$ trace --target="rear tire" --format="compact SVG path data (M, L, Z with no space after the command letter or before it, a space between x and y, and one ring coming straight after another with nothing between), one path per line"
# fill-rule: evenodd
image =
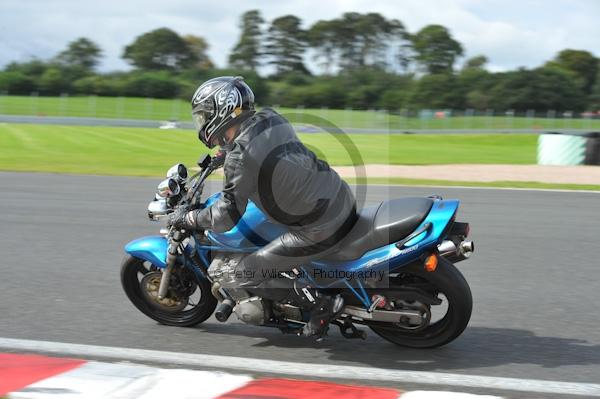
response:
M414 348L434 348L447 344L460 336L467 326L472 312L472 296L470 288L464 277L454 265L440 256L436 271L431 273L425 272L421 264L409 267L407 272L426 280L434 286L441 293L446 297L448 309L444 317L421 330L413 332L393 325L387 326L369 326L373 331L383 338L397 345ZM394 284L390 279L390 285Z
M216 307L217 301L212 294L210 283L204 279L199 277L193 273L192 283L196 285L196 290L200 290L198 302L188 309L168 311L161 309L149 300L147 295L142 293L141 279L146 274L160 269L154 267L144 260L127 255L122 262L121 271L121 280L122 286L126 294L135 307L146 315L162 324L173 326L186 327L197 325L210 317Z

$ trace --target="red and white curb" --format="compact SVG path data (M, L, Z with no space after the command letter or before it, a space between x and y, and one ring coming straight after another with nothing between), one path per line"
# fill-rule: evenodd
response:
M62 398L78 399L123 398L158 399L172 398L183 399L309 399L324 399L328 398L347 399L495 399L499 397L477 395L455 392L427 391L413 391L403 392L398 389L338 384L329 382L271 378L255 379L247 375L239 375L220 372L179 369L164 369L134 364L108 363L62 358L54 358L36 355L0 354L0 396L4 395L11 399L39 399Z

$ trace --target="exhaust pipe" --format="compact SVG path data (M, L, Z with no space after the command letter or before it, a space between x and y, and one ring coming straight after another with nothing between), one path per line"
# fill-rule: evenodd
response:
M473 242L471 241L464 241L460 243L459 248L459 253L465 257L466 258L470 257L473 252L474 252L475 247Z
M441 256L457 255L457 248L453 241L448 240L444 240L443 242L438 245L438 251Z

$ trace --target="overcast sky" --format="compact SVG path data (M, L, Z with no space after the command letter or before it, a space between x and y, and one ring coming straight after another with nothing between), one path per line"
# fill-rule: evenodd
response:
M0 0L0 68L12 61L23 61L36 57L45 59L53 56L65 47L67 42L82 36L90 38L102 47L104 56L100 67L101 71L123 70L130 66L120 58L123 47L140 34L161 27L168 27L181 34L193 34L205 37L211 46L209 54L218 66L225 66L227 57L239 36L238 22L240 14L249 9L260 9L266 20L287 14L294 14L302 19L305 27L320 19L332 19L347 11L368 12L379 12L388 18L396 18L402 21L410 32L414 32L429 24L441 24L449 28L453 36L463 44L467 57L484 53L490 60L489 68L493 70L506 70L521 66L536 67L552 57L560 50L566 48L586 49L600 58L600 0L411 0L273 0L236 2L192 0L110 0L96 1L74 0Z

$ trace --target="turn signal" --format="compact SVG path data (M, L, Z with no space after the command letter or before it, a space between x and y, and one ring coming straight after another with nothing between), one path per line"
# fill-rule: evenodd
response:
M433 272L436 270L438 263L438 259L436 255L432 254L425 259L424 265L424 269L428 272Z

